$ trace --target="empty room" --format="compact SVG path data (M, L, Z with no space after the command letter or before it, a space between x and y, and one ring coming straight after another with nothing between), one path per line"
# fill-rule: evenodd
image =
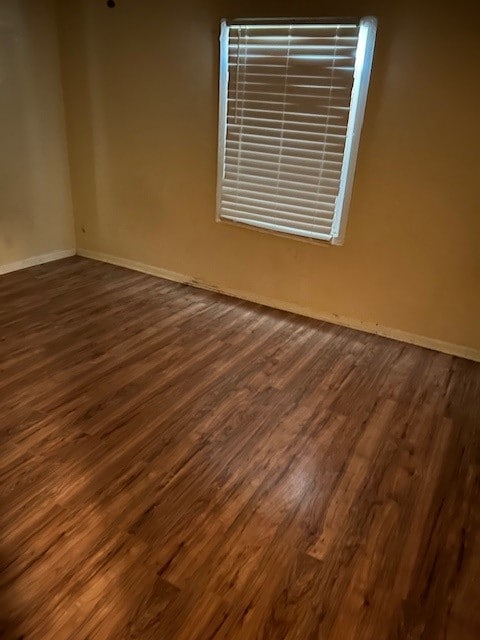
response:
M6 640L480 640L480 5L472 1L394 0L178 0L0 0L0 639Z

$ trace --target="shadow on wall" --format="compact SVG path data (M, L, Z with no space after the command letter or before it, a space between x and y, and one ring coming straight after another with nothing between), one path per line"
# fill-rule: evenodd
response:
M35 232L33 214L33 200L34 186L32 182L34 164L31 135L33 113L29 107L31 75L31 65L27 27L20 3L2 2L0 6L0 137L1 143L0 166L0 190L2 202L0 208L0 264L13 261L22 253L28 255L29 247L20 245L27 243Z
M85 27L88 17L88 3L82 2L72 3L56 2L57 17L62 26L59 32L62 81L65 103L75 105L75 109L66 109L66 123L69 134L67 140L69 155L70 182L71 186L77 245L83 246L85 238L93 239L94 244L99 236L98 194L97 189L98 149L102 131L94 119L94 81L92 77L92 46L87 43L87 34L91 31ZM71 67L75 67L75 76L73 81L70 74ZM88 225L85 219L85 212L88 212Z

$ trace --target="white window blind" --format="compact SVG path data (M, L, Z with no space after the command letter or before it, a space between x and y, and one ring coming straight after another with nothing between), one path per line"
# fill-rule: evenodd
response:
M280 232L338 243L342 243L353 180L353 175L371 68L376 26L375 18L365 18L359 21L298 21L222 22L221 37L219 145L219 161L217 199L217 218Z

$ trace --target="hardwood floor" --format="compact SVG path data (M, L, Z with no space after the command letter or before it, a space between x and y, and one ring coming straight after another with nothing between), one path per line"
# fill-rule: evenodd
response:
M1 638L30 640L95 639L188 640L231 639L365 640L422 639L478 640L480 636L480 364L312 320L80 258L73 258L0 277L0 364Z

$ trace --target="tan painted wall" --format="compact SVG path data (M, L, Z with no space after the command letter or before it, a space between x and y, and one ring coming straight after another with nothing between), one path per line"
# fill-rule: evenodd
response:
M347 2L199 1L118 0L116 9L108 10L102 0L86 0L76 3L58 2L77 237L79 247L172 270L218 287L301 306L313 314L333 314L480 349L480 150L478 4L460 0L444 8L439 1L380 0ZM219 19L224 16L291 15L378 15L379 21L377 48L346 241L343 247L324 246L215 223L218 44Z
M74 249L75 243L69 176L63 101L61 86L58 43L53 2L46 0L0 0L0 266L59 250Z

